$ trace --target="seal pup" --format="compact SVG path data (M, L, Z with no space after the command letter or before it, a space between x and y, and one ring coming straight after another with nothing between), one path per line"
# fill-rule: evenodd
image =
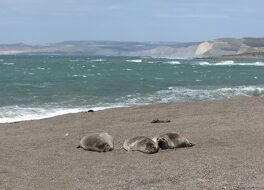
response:
M105 132L101 132L103 133L93 133L85 136L81 139L78 147L76 148L82 148L85 150L101 152L105 152L112 151L114 148L113 137L107 133Z
M124 145L123 143L123 148L128 151L139 151L144 153L151 154L158 152L159 148L157 143L156 143L152 140L150 138L143 136L138 136L133 138L125 140Z
M158 144L159 148L164 149L171 149L185 147L191 147L195 145L195 144L192 143L184 137L176 133L167 133L165 134L159 135L158 137L154 137L152 140L157 144Z

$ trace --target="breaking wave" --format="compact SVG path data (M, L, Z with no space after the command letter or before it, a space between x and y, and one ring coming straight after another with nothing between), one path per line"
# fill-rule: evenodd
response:
M225 99L240 96L264 96L264 86L238 86L236 87L231 87L219 88L215 89L209 87L205 89L195 89L179 87L170 87L165 90L159 90L152 94L142 94L138 93L133 95L129 95L116 99L112 102L102 104L102 103L97 106L77 107L73 108L57 107L50 106L36 107L26 107L12 106L0 107L0 123L6 123L29 120L34 120L52 117L65 114L83 112L93 108L96 111L110 108L123 107L135 106L140 105L145 105L153 103L162 103L182 101L205 100Z
M78 113L87 111L90 109L94 109L92 110L96 111L117 107L122 107L117 105L111 105L113 106L108 106L102 107L104 106L97 107L77 108L64 108L40 107L31 107L27 108L16 106L12 106L0 107L0 123L9 123L23 121L32 120L36 120L54 117L56 116L74 113Z
M167 61L169 62L165 62L165 63L173 65L178 65L182 63L178 61Z
M94 59L89 61L93 62L102 62L107 60L104 59Z
M128 62L141 63L142 61L142 59L136 59L132 60L125 60Z
M251 62L253 63L245 62L246 63L239 62L235 62L231 60L227 61L223 61L214 63L212 63L205 61L199 62L195 64L197 64L203 66L236 66L234 65L241 66L264 66L264 62Z
M213 88L207 87L209 88L203 89L195 89L179 87L170 87L166 90L161 90L149 95L145 96L138 95L121 98L124 100L118 100L124 104L129 106L134 105L141 105L153 103L162 103L182 101L206 100L224 99L242 96L264 96L264 86L236 86L238 87Z
M14 65L16 63L8 62L4 62L3 65Z

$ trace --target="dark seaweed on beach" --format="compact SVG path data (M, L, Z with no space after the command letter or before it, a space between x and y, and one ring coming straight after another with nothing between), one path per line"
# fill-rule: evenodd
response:
M168 120L163 120L155 119L150 122L152 123L168 123L172 121Z

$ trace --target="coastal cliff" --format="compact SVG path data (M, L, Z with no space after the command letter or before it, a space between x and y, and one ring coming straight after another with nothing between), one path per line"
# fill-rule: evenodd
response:
M224 57L264 57L264 38L243 38L241 39L225 38L223 39L219 39L202 42L181 43L175 42L125 42L103 41L67 41L59 43L42 45L29 45L21 43L17 44L6 44L0 45L0 55L15 55L19 54L42 55L83 55L96 56L100 55L113 56L150 56L154 57L191 58Z
M263 56L264 50L264 39L262 38L244 38L242 39L219 39L211 41L204 42L198 45L195 55L197 57L210 57L231 56L238 57L245 56L254 56L254 54L256 54L260 56Z

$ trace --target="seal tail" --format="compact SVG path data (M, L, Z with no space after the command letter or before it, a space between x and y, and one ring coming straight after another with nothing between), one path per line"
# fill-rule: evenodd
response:
M78 149L82 147L79 145L75 148L79 148Z

